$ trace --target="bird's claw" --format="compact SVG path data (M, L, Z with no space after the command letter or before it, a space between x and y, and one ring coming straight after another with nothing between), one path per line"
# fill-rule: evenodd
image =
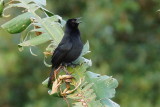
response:
M69 71L67 70L65 66L62 67L63 71L66 71L64 72L68 75L70 75Z

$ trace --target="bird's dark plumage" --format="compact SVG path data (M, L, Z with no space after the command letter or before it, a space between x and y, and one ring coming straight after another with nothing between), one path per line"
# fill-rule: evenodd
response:
M65 28L66 26L64 36L58 46L55 50L52 56L52 60L51 61L52 65L52 69L49 80L48 84L48 88L50 86L53 79L52 78L54 74L54 70L58 68L62 63L70 63L74 61L80 56L83 46L83 44L80 37L80 32L78 28L79 23L80 23L78 18L76 19L69 19L67 22Z

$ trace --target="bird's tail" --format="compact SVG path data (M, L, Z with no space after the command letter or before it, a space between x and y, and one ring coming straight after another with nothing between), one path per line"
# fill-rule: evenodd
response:
M53 80L55 77L54 76L54 72L55 68L51 68L53 69L51 70L49 79L48 84L48 88L50 88Z

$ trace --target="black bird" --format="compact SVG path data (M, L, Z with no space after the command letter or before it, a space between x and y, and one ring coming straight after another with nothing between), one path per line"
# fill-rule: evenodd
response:
M48 83L48 87L50 87L52 80L53 82L54 76L54 70L58 68L61 64L67 64L71 63L77 59L80 55L82 51L83 45L83 44L80 37L80 32L78 28L79 23L81 22L80 19L81 18L75 18L73 19L68 19L66 23L65 28L64 36L58 46L55 50L52 56L52 61L51 59L52 66L52 70L50 74L49 82Z

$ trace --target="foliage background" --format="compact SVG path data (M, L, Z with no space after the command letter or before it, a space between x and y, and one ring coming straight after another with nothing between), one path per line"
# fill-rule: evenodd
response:
M88 0L47 0L47 8L56 14L61 16L66 19L74 17L83 17L83 22L80 26L83 41L90 40L91 53L87 56L93 60L93 66L90 70L98 73L111 75L119 81L119 86L117 89L116 97L112 99L123 107L160 107L160 83L159 85L160 77L160 20L160 16L157 10L160 9L160 0ZM41 107L62 106L66 105L66 102L48 95L47 93L47 89L42 86L41 82L48 76L50 69L45 67L43 63L43 59L41 47L35 48L34 52L38 54L38 57L31 56L27 48L24 52L19 52L17 47L19 35L11 35L1 29L0 30L0 107ZM16 16L21 11L19 10L9 10L14 14L12 17ZM0 24L6 22L9 18L7 19L0 19Z

